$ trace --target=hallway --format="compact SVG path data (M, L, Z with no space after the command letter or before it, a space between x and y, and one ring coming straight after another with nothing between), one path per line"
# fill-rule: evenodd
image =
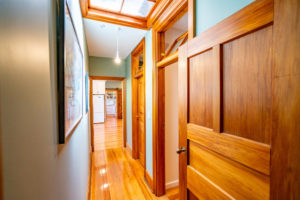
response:
M135 200L152 199L173 200L178 199L178 188L167 191L166 196L157 197L151 192L144 178L144 170L138 160L134 160L129 154L126 149L123 148L122 139L122 119L118 119L115 117L107 117L105 123L101 124L94 124L95 138L95 151L93 154L92 164L91 195L91 200L115 200L130 199Z
M104 150L104 149L121 148L123 145L123 138L122 134L123 130L122 125L122 119L118 119L115 117L106 117L106 122L104 123L94 124L94 133L95 151Z

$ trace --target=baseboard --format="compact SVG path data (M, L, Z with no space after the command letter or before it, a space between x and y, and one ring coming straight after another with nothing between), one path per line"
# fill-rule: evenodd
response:
M132 157L132 150L129 144L126 142L126 149L130 156Z
M145 178L145 179L150 188L152 192L154 191L153 188L153 179L152 178L146 169L144 171L145 176L144 174Z
M92 167L92 157L93 159L92 154L92 150L90 147L89 158L89 167L88 182L87 189L87 193L86 197L87 195L87 200L90 200L91 196L91 183Z
M166 184L165 188L168 189L174 188L178 186L179 186L179 180L174 180L176 181L172 181L167 183Z

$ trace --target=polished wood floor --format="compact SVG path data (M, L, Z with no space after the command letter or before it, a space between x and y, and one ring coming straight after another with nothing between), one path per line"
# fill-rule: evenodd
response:
M138 160L134 160L122 146L122 120L118 120L114 118L106 119L106 124L96 124L95 127L95 145L95 152L93 153L91 187L91 200L150 200L154 199L169 200L174 200L178 199L178 188L168 190L166 195L158 198L151 191L144 178L144 170Z
M95 151L102 150L106 149L119 148L123 146L123 136L122 119L117 119L116 117L110 116L111 117L106 117L106 119L105 123L98 124L94 124L94 137Z

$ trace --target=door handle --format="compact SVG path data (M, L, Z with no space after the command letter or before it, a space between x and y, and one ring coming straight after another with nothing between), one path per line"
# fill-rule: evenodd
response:
M185 147L179 147L181 148L177 149L176 153L179 154L183 152L187 152L186 151Z

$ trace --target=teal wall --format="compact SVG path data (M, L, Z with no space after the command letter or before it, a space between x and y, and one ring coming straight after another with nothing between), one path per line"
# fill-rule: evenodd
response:
M132 98L131 77L131 55L130 53L126 59L125 59L126 77L126 118L127 142L130 146L132 149L132 100L131 96Z
M113 58L97 57L90 56L89 59L89 75L94 76L100 76L119 77L125 77L126 75L126 70L125 66L126 64L125 60L122 60L120 64L117 64L115 63Z
M145 68L145 74L146 102L146 169L151 177L153 177L153 168L152 151L153 153L152 144L152 69L153 65L152 60L152 30L150 30L146 33L145 38L145 46L146 54L145 52L146 57Z
M196 35L198 35L202 32L206 30L216 24L234 13L252 2L254 1L252 0L196 0L196 7L195 5L196 14L195 19L196 17Z

